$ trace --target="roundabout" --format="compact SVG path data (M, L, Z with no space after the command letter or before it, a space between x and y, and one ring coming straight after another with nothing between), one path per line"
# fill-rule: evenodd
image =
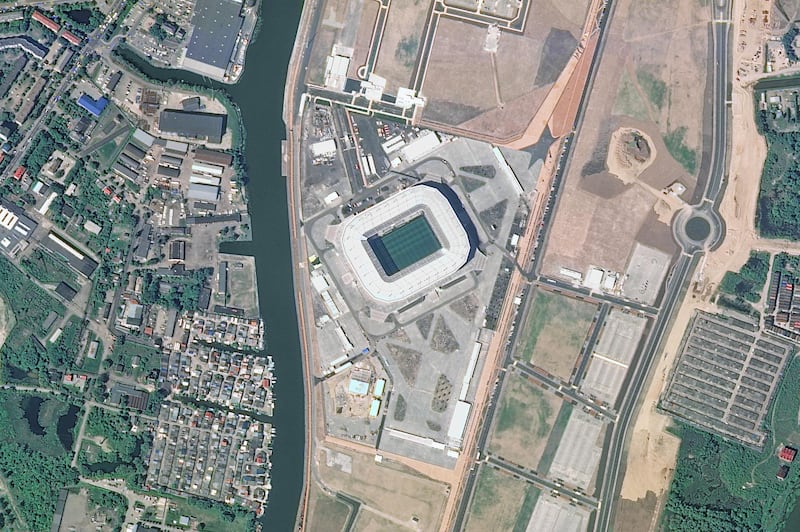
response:
M697 206L687 206L676 214L672 224L673 234L684 253L691 255L697 252L717 248L722 242L724 231L724 223L716 212L711 203L707 201Z

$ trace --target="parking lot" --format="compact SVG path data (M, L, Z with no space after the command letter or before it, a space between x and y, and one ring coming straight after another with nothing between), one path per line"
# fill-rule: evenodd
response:
M697 312L693 318L683 342L681 354L661 404L662 408L690 423L755 448L763 448L767 435L762 425L785 365L794 350L788 342L761 333L756 324L722 315Z

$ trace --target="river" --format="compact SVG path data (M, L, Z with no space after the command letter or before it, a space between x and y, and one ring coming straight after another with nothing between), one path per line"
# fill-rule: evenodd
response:
M175 79L193 84L225 89L241 109L247 134L246 157L249 173L248 189L254 241L223 244L223 252L250 255L256 258L260 309L266 325L267 349L275 361L276 381L275 385L276 407L273 420L276 431L273 449L272 489L266 511L262 519L265 531L289 531L293 528L302 489L304 440L304 402L300 346L293 288L291 252L289 237L286 181L281 175L281 142L285 137L282 110L285 77L302 8L301 1L262 2L262 26L255 42L249 46L244 74L236 85L225 86L190 73L156 68L137 60L140 69L152 78L164 81Z

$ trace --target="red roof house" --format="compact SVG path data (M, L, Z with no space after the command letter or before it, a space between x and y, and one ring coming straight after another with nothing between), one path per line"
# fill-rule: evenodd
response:
M66 30L62 32L61 37L62 37L66 40L72 44L77 46L78 45L82 42L82 39L74 34Z
M784 461L792 463L795 458L798 451L792 447L784 446L779 453L779 458Z
M47 28L56 33L60 30L60 25L37 10L35 10L32 16L32 18L43 25Z
M24 166L20 166L15 170L13 175L14 179L19 180L21 180L24 175L25 175L26 169Z

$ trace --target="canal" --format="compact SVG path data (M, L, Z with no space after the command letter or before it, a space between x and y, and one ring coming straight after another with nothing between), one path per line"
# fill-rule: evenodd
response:
M261 518L265 531L291 531L293 527L302 489L304 440L304 403L301 358L293 288L291 252L289 236L286 182L281 175L281 141L285 138L282 110L285 77L302 8L302 1L262 2L262 25L256 40L248 48L245 71L237 85L225 86L190 73L156 68L141 60L134 61L145 74L160 81L178 80L225 90L240 107L247 134L246 155L253 242L224 243L223 252L250 255L256 258L260 309L265 322L267 350L275 360L276 381L275 385L276 407L273 421L276 431L273 450L272 487L265 515Z

